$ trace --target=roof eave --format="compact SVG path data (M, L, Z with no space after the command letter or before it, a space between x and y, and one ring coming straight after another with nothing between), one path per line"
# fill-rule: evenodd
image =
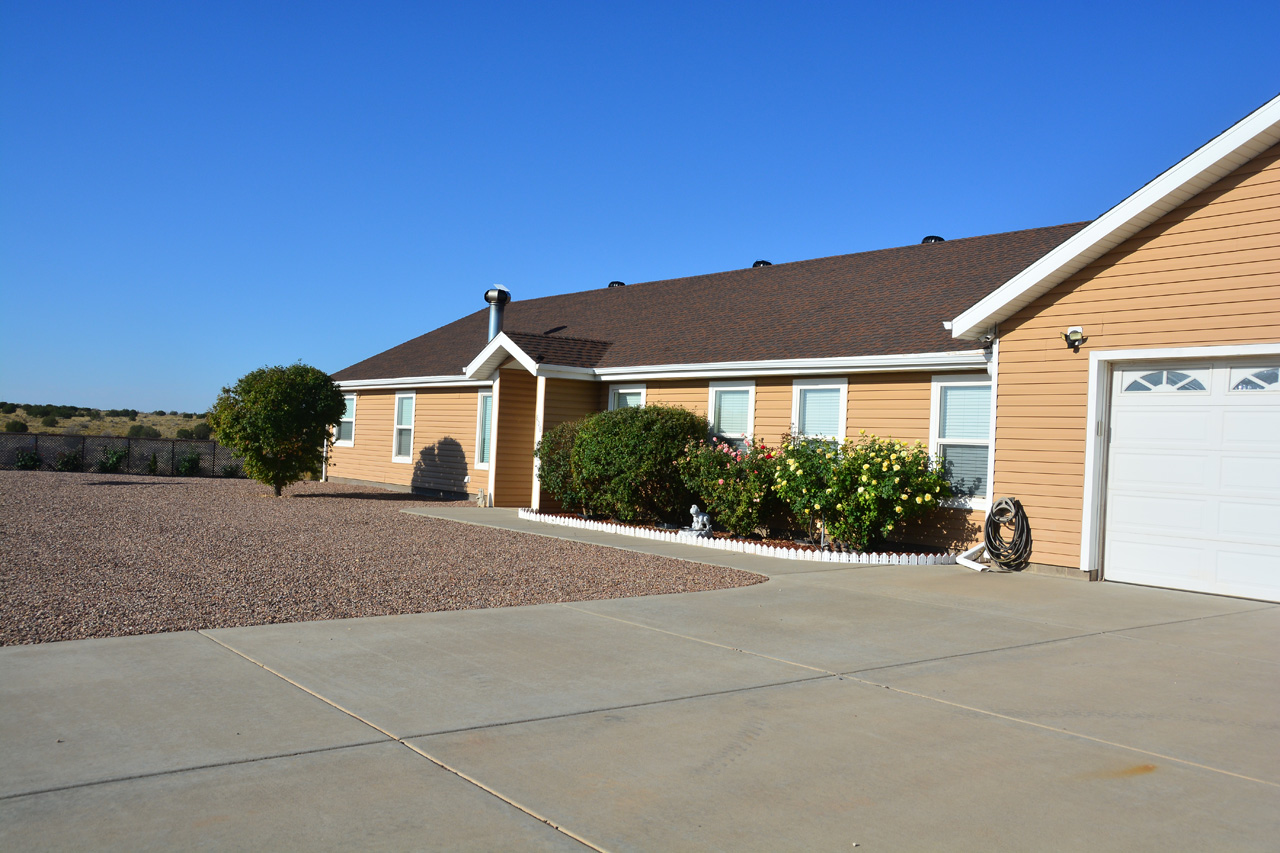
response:
M1080 270L1251 159L1280 142L1280 94L1150 182L951 321L951 332L954 338L976 340L989 332L992 326L1009 317Z

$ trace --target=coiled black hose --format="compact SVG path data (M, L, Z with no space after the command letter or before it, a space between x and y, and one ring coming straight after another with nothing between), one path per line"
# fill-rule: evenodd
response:
M1021 571L1029 564L1032 548L1032 538L1028 518L1017 498L1002 498L996 501L987 515L984 531L985 549L993 563L1005 570ZM1012 527L1012 537L1006 542L1003 535L1002 527Z

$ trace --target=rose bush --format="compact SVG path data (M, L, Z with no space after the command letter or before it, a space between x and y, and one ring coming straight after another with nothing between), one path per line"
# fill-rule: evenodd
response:
M778 456L762 442L747 441L741 449L719 438L690 442L675 464L685 485L717 525L737 536L745 537L776 521L784 506L772 487Z

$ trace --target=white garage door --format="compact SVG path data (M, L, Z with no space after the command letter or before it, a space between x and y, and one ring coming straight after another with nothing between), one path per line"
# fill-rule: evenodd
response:
M1111 580L1276 601L1280 600L1280 358L1264 362L1226 362L1148 365L1114 370L1108 466L1103 574Z

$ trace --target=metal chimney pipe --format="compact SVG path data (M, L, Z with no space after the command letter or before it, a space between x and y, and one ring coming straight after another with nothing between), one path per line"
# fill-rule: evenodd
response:
M511 300L511 295L509 290L501 284L496 284L485 293L485 299L489 306L489 316L488 339L492 340L503 330L503 317L505 305Z

